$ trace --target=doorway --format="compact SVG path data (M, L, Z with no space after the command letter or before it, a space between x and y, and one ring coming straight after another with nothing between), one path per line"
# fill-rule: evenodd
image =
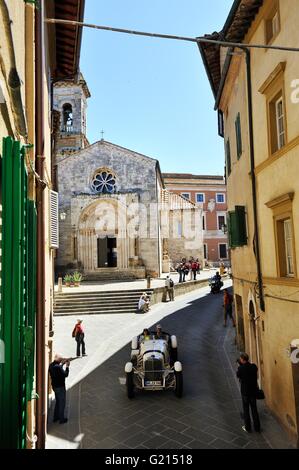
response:
M97 267L102 268L117 267L117 239L114 237L105 237L103 238L97 238Z

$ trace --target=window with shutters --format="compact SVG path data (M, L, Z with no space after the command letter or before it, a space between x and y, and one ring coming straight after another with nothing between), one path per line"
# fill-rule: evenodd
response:
M228 230L229 242L230 248L234 249L234 248L243 246L247 245L247 232L246 215L245 206L236 206L234 211L229 211L227 219Z
M218 110L218 134L220 137L224 137L224 119L223 112L220 110Z
M226 143L226 162L227 178L231 173L231 154L230 143L229 138Z
M286 66L286 62L280 62L268 77L259 89L260 93L264 94L266 99L267 124L268 132L268 137L269 157L284 148L288 142L287 133L287 118L286 109L285 86L284 74Z
M293 219L292 204L294 193L288 193L271 201L266 204L268 208L272 209L273 213L275 242L277 267L277 276L280 278L292 278L296 277L296 259L294 245L294 230Z
M50 248L55 249L59 248L59 234L58 213L58 193L54 191L50 190Z
M266 44L271 44L278 35L280 31L280 22L279 1L277 0L272 0L271 5L272 3L272 5L271 9L266 17L265 22L265 34Z
M240 159L243 150L242 149L242 145L241 126L241 122L240 113L238 113L235 123L236 138L237 154L237 158Z

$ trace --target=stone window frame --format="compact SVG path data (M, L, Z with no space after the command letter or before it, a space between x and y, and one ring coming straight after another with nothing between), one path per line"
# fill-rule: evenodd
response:
M271 3L270 7L268 11L265 16L264 25L265 44L270 45L273 43L278 36L281 30L281 24L280 9L279 0L272 0ZM277 31L273 31L273 21L275 17L277 17L278 27Z
M115 172L115 171L108 167L101 167L94 171L93 175L91 179L91 185L92 191L96 194L105 194L103 195L115 194L117 191L117 175ZM94 185L94 181L99 174L103 173L104 172L105 172L112 175L115 180L114 191L110 192L107 192L97 191Z
M296 255L296 248L293 214L293 205L294 193L290 192L266 203L267 207L271 209L273 214L274 234L275 241L276 263L277 279L298 279ZM291 274L287 272L287 260L284 229L284 222L290 219L292 234L292 258L294 269L294 273Z
M286 65L286 62L280 62L270 75L268 77L259 89L260 94L265 95L266 103L268 142L268 153L270 158L284 150L288 143L287 114L286 109L286 105L285 82L284 77ZM277 102L281 99L283 103L283 113L284 135L284 145L280 146L278 140L276 106Z

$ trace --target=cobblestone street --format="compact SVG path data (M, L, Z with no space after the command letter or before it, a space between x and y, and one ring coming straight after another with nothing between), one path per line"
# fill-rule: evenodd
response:
M262 402L258 402L263 432L259 435L255 433L247 434L241 428L243 423L240 416L241 402L235 371L236 348L234 342L235 331L230 324L225 330L222 320L222 295L210 295L208 287L185 295L172 303L154 305L147 315L97 315L84 317L88 357L71 362L67 396L69 421L66 425L53 424L50 412L47 448L150 449L189 449L292 448L284 432ZM129 359L131 338L142 331L143 327L152 327L159 321L165 330L177 336L179 359L183 363L184 385L184 395L182 399L176 398L173 392L138 392L133 400L128 400L123 382L125 364ZM60 317L55 319L54 349L67 357L75 354L75 345L70 333L77 317Z

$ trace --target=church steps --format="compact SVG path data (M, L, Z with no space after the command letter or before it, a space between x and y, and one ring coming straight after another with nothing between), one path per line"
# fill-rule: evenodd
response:
M66 293L56 293L54 300L54 315L62 316L63 315L74 315L101 314L130 313L136 313L139 299L142 293L146 292L150 297L153 292L153 289L137 289L130 291L82 292Z

